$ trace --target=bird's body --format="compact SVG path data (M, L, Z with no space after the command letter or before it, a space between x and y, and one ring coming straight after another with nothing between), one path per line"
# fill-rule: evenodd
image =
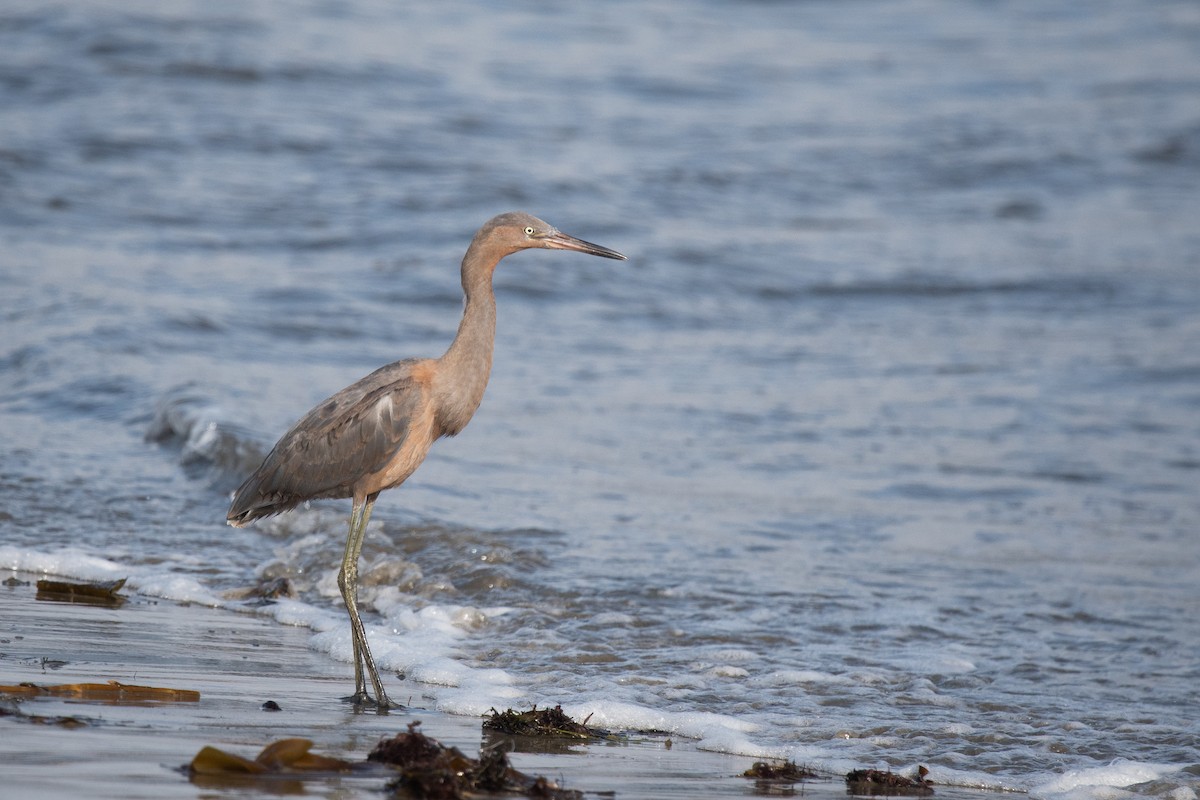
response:
M566 249L623 260L621 253L565 235L531 215L513 212L492 218L475 236L461 264L465 303L463 316L453 343L439 359L404 359L378 369L314 407L281 438L259 468L237 490L227 516L229 523L239 527L261 517L283 512L311 499L352 498L353 504L347 546L338 581L351 619L355 653L356 693L350 698L358 703L375 702L382 711L391 706L379 678L356 606L358 558L366 525L378 493L401 484L420 466L435 440L461 432L479 407L490 375L495 335L496 308L492 284L493 270L504 256L528 248ZM374 702L366 692L364 668L375 689Z
M430 360L408 359L384 366L314 407L281 438L261 466L241 488L230 511L229 521L239 525L264 516L285 512L308 500L351 498L357 493L365 496L399 484L414 471L435 440L447 432L438 422L431 399ZM401 449L406 451L407 458L396 458ZM303 464L308 468L297 471L296 464Z

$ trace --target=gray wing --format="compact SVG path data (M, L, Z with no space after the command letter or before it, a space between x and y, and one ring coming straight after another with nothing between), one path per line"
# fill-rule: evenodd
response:
M351 497L353 485L357 480L382 468L402 446L409 432L409 421L424 400L422 387L410 374L416 360L406 360L387 365L346 388L314 407L281 438L259 468L237 489L227 519L238 526L258 518L286 511L307 500Z

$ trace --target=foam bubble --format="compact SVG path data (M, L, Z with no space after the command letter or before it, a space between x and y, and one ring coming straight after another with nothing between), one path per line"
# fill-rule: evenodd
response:
M801 684L847 684L851 682L848 677L814 670L777 670L767 675L757 677L752 681L755 685L772 686L787 686Z

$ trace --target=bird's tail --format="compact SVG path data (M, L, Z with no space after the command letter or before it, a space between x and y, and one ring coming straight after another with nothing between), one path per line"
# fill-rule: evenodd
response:
M246 483L235 494L227 515L227 524L237 528L242 528L262 516L266 516L266 513L258 513L260 509L257 505L250 502L255 493L246 490Z
M284 494L265 485L262 468L251 476L236 490L227 515L227 523L234 527L241 528L260 518L275 515L294 508L299 503L299 499Z

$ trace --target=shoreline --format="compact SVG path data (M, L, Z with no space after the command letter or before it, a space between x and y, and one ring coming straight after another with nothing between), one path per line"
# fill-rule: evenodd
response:
M37 599L36 575L19 573L2 588L7 629L0 636L0 684L34 683L40 686L109 682L199 692L198 702L106 701L50 696L3 701L9 714L1 719L6 788L16 795L44 798L190 798L247 789L247 784L224 788L190 781L184 768L205 745L253 759L269 743L288 737L313 740L313 753L361 762L380 739L405 731L416 720L424 734L475 757L482 741L481 718L457 716L422 708L421 683L400 684L393 696L410 707L384 715L356 711L340 700L352 682L350 666L331 660L308 647L309 629L281 625L258 615L167 601L126 592L118 608ZM629 732L616 742L562 743L508 754L513 767L531 776L542 776L586 797L717 799L792 792L817 799L848 796L842 776L823 776L794 784L761 784L741 775L758 759L700 750L688 739ZM250 791L378 798L387 780L374 773L250 784ZM995 797L997 792L935 785L933 797ZM263 710L273 700L281 711ZM57 724L70 717L80 724Z

